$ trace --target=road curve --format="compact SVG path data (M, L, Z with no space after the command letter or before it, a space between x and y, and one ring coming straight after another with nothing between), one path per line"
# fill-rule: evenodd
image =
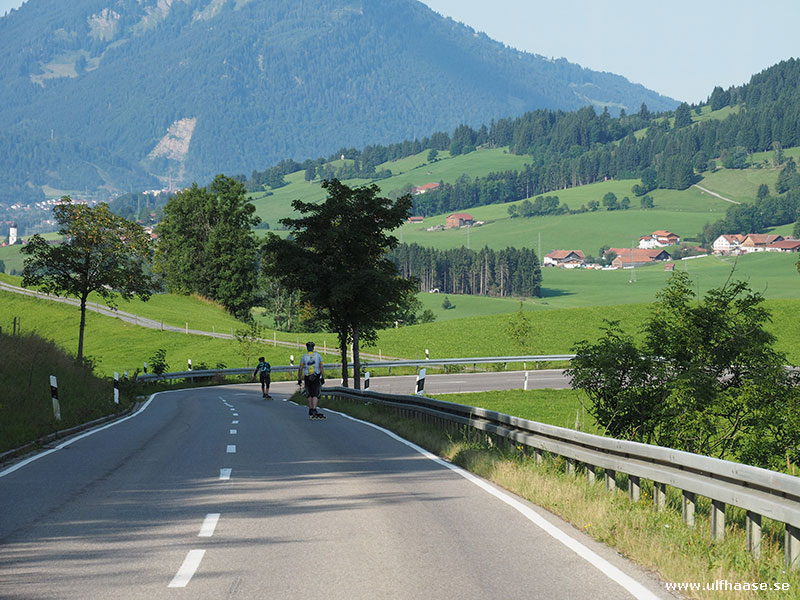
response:
M304 599L447 598L669 598L658 582L619 556L548 513L432 457L378 428L328 411L327 421L309 421L306 410L279 397L265 402L253 384L159 393L136 415L75 438L0 472L0 597L7 599L70 598L300 598Z

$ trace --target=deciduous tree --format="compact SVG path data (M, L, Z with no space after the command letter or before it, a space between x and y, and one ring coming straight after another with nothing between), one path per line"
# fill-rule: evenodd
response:
M760 294L752 292L744 282L728 282L723 287L711 290L698 303L686 272L675 272L660 294L650 317L644 325L645 340L639 347L613 323L598 343L581 342L575 348L577 356L569 372L574 386L585 390L593 401L592 414L611 434L721 458L733 458L763 467L775 467L800 458L800 397L796 386L797 377L785 369L786 357L773 348L774 338L765 327L770 318Z
M67 195L53 210L54 216L60 227L59 232L64 238L62 243L51 244L38 234L33 236L21 251L26 255L23 271L23 287L34 286L48 293L79 298L80 318L77 359L83 359L87 299L92 292L97 293L111 308L116 308L118 296L128 301L135 296L148 300L155 286L147 266L151 256L151 239L141 226L111 213L107 204L103 203L93 207L81 204L74 204Z
M247 318L255 300L258 270L258 244L251 228L261 221L255 214L255 207L247 201L245 188L241 183L223 175L218 175L208 188L200 188L196 184L173 197L164 208L164 218L157 228L159 238L155 255L155 270L163 274L168 290L182 294L194 293L219 302L231 313L241 318Z
M371 339L376 329L393 324L396 315L412 301L418 282L400 277L394 264L386 258L386 251L397 246L398 239L388 233L404 222L410 213L411 197L406 194L395 201L379 195L379 188L374 185L351 188L332 178L323 182L323 188L327 190L327 199L320 203L307 203L297 200L291 204L303 217L280 220L292 231L292 239L284 240L271 233L263 248L265 256L263 264L267 275L281 279L288 287L301 290L304 299L311 303L331 328L338 333L344 378L346 383L348 342L352 342L356 389L360 386L360 345L363 339Z

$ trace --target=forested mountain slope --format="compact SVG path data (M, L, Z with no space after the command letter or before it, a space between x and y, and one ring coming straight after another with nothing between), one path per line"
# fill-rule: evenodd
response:
M587 105L634 112L644 103L653 111L671 110L677 103L613 74L593 72L562 60L555 61L513 50L465 26L442 17L415 0L72 0L67 2L32 0L0 20L0 164L7 177L0 185L0 203L36 198L45 184L57 189L91 190L103 186L131 191L171 178L178 183L209 180L217 173L247 173L283 159L325 155L339 147L394 142L452 129L462 122L474 126L541 108L574 110Z

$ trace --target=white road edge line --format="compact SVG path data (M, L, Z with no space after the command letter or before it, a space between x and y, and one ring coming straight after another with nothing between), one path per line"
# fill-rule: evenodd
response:
M232 468L221 468L220 471L219 480L230 480L231 475L232 471Z
M221 515L220 513L209 513L205 518L200 530L198 537L212 537L218 522Z
M192 578L199 566L205 553L205 550L190 550L180 568L168 586L170 588L186 587Z
M41 458L64 448L79 440L122 423L139 415L146 409L157 395L161 393L170 393L168 392L155 392L142 406L139 410L132 414L112 422L104 426L99 427L67 440L55 447L30 457L4 470L0 471L0 477L5 476Z
M516 510L552 537L574 552L629 592L637 599L646 600L658 600L658 596L577 540L573 538L545 519L529 507L480 478L462 468L447 462L419 446L399 436L391 431L369 422L358 419L346 414L326 409L328 411L353 421L358 422L373 428L406 445L427 458L453 471Z

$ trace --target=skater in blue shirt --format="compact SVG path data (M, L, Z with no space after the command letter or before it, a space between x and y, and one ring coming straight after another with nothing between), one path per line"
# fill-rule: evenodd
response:
M263 356L259 358L259 362L254 371L253 378L255 378L256 374L259 374L262 391L262 397L266 399L271 399L269 393L269 389L271 381L271 367L270 363L266 362Z

